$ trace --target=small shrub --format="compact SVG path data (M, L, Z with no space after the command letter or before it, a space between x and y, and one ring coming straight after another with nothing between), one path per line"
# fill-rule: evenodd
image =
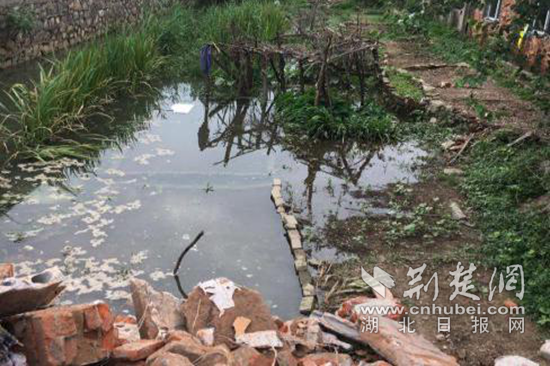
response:
M282 122L286 132L293 135L300 135L315 139L336 140L345 140L349 138L360 140L388 140L394 137L394 118L384 109L372 101L362 108L358 108L348 101L334 96L330 107L323 105L315 106L315 93L314 89L309 89L304 93L287 92L278 96L276 103L278 117Z

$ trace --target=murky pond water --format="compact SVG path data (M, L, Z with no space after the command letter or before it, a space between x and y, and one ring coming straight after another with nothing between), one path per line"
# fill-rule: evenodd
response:
M68 275L68 287L61 300L67 302L85 302L105 296L121 309L126 307L128 296L127 278L133 275L150 280L156 288L179 294L176 285L170 274L180 253L202 229L206 234L184 260L180 272L183 286L187 291L196 283L213 277L224 276L262 292L275 314L287 317L297 314L301 295L290 252L279 217L270 199L271 185L274 177L283 179L286 198L314 222L322 221L327 214L347 215L358 208L352 192L366 188L381 189L389 183L416 180L412 165L425 153L413 143L404 143L393 146L363 147L352 144L331 144L285 143L278 128L262 118L261 103L244 100L222 104L206 104L193 97L186 85L164 89L159 109L147 117L140 129L126 131L118 146L104 150L96 163L89 166L67 159L48 164L28 163L5 167L0 177L0 260L18 263L18 274L30 273L54 265L60 266ZM192 104L191 112L184 114L171 112L173 103ZM130 124L135 111L129 108L115 124ZM311 248L316 256L334 256L336 252Z

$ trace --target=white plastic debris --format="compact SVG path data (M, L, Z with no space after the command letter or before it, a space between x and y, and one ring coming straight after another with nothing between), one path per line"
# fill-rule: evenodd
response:
M183 103L180 103L172 105L172 111L175 113L187 114L188 113L192 110L194 106L193 104Z
M284 345L278 336L276 331L271 330L269 331L261 331L241 334L236 337L236 343L243 344L255 348L280 348Z
M210 299L217 307L220 312L220 317L223 315L225 310L232 308L235 306L233 299L233 293L239 288L233 282L228 279L224 278L219 278L200 283L198 286L207 294L211 294Z

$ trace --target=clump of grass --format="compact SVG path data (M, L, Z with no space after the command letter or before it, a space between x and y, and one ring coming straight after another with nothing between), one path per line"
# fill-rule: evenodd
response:
M4 122L15 126L14 141L16 150L23 150L27 147L38 146L51 142L57 137L65 133L85 128L85 120L96 113L100 113L103 106L119 93L135 91L142 86L146 85L158 75L164 63L164 59L157 46L157 35L144 28L137 32L124 32L111 36L79 51L69 53L64 60L53 61L49 68L41 68L39 79L29 85L17 84L12 86L8 92L12 110L5 115Z
M201 17L201 22L206 26L203 26L203 36L204 43L223 43L228 44L246 41L267 42L273 41L277 36L288 29L289 23L286 13L282 6L272 2L268 2L257 0L251 0L239 3L230 2L222 6L208 8Z
M332 98L330 106L322 105L315 106L315 92L312 88L303 93L287 92L277 96L276 105L278 117L282 122L286 133L294 135L304 135L310 138L325 140L345 140L349 138L357 140L376 141L389 140L395 136L394 119L392 115L372 101L361 108L356 107L350 102L338 97Z

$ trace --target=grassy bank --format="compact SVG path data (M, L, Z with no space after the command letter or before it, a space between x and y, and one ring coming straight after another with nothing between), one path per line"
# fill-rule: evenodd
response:
M531 77L522 72L520 65L525 64L523 57L513 50L511 44L499 35L488 37L481 43L477 40L461 33L446 25L428 18L391 13L393 15L387 15L384 22L388 31L383 36L398 40L402 39L413 40L426 51L450 63L466 62L476 70L477 74L468 76L456 82L475 87L481 85L489 77L493 78L499 85L509 89L521 98L534 104L548 115L550 114L550 95L547 90L550 85L550 76L534 73ZM550 127L545 121L541 121L541 127L546 128ZM479 25L471 25L475 29Z
M237 4L233 3L199 10L181 5L176 6L163 17L151 16L135 27L120 30L71 52L64 59L54 61L41 69L40 77L29 85L16 84L8 92L11 103L3 108L3 116L0 120L0 131L8 154L38 154L44 146L56 145L61 155L78 149L78 144L72 141L75 134L88 130L87 122L91 116L103 113L106 105L121 95L136 95L147 91L163 78L196 75L200 73L199 60L199 50L204 44L229 42L251 37L259 41L267 41L286 30L288 22L284 5L254 0L249 0Z
M550 324L550 293L547 289L550 279L550 251L548 247L550 240L550 218L547 207L550 190L550 148L546 142L525 141L517 145L509 146L519 136L505 131L498 131L481 138L465 154L463 167L465 171L464 179L459 183L459 188L474 210L477 224L482 231L484 244L481 253L488 266L495 266L505 270L510 265L522 265L525 273L525 296L521 302L541 326ZM387 37L394 40L413 40L420 48L450 63L466 62L473 67L476 73L456 82L478 87L491 78L523 99L530 102L548 115L550 111L550 100L547 90L550 81L547 76L537 76L530 78L521 73L521 69L510 65L509 61L518 61L510 51L509 44L500 37L489 38L483 46L476 41L438 22L417 16L399 15L394 14L386 18ZM429 136L422 136L434 142L435 136L438 144L444 141L450 132L465 134L462 126L445 127L443 123L435 126L423 122L414 130L423 129L430 131ZM543 133L549 126L547 121L535 121Z
M529 312L535 316L540 325L550 325L550 293L547 288L550 281L550 217L548 210L544 205L550 205L550 199L537 205L537 198L544 197L550 198L550 147L533 143L527 143L514 147L507 147L514 140L499 132L492 139L482 140L474 148L469 158L466 171L466 176L461 186L470 204L477 211L477 220L484 234L485 244L483 251L490 264L503 268L510 265L521 264L525 273L525 295L523 303Z

